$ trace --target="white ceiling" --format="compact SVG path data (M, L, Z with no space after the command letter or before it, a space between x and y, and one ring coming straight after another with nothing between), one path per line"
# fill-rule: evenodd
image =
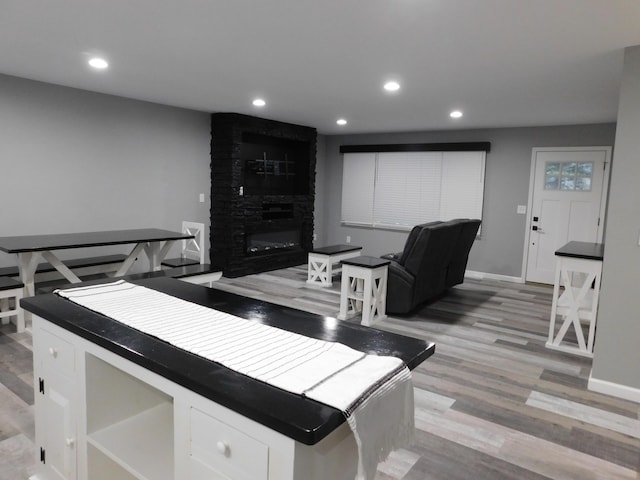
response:
M325 134L610 122L616 119L624 47L640 44L640 0L125 0L0 0L0 73L89 90L209 112L232 111L311 126ZM94 72L85 61L95 54L103 55L110 63L108 71ZM395 95L383 92L382 84L393 77L403 86ZM259 110L250 103L255 96L264 97L268 105ZM447 114L455 108L465 111L461 120L451 120ZM342 116L350 122L342 128L334 122Z

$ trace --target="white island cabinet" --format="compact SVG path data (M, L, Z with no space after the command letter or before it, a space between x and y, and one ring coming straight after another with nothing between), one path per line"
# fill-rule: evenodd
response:
M46 294L22 299L21 304L33 317L35 408L37 469L31 480L352 480L357 472L358 452L355 439L341 411L317 401L273 387L181 349L159 339L85 308L55 294ZM433 354L435 347L432 343L308 313L168 278L136 280L141 285L216 310L317 339L342 343L363 352L398 356L411 370Z
M32 480L153 480L190 479L194 480L353 479L356 471L357 452L353 436L345 423L315 446L304 445L194 393L115 354L34 315L33 319L36 435L39 466Z

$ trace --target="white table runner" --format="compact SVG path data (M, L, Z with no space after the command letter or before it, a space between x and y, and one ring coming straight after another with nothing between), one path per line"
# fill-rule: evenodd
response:
M120 280L105 284L61 290L56 290L57 294L87 308L190 352L251 377L287 391L305 396L344 411L358 444L359 462L357 479L374 479L378 462L384 460L391 451L407 444L413 436L414 420L413 389L410 372L399 358L365 354L342 344L315 339L208 308L157 291Z

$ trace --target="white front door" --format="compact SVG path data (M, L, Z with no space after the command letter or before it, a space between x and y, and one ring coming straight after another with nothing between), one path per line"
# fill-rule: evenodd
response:
M526 267L526 281L553 284L555 268L555 251L569 241L601 242L604 223L605 206L611 151L611 147L577 147L573 148L534 148L532 154L532 180L528 222L528 247Z

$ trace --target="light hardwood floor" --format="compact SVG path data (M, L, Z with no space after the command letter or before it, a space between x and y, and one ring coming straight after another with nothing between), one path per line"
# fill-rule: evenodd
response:
M640 480L640 404L588 391L586 387L591 365L591 360L545 349L551 298L551 287L482 280L469 280L454 288L443 298L406 317L389 317L375 327L436 342L436 353L413 372L416 409L416 437L411 448L395 452L379 468L377 480L538 479L623 479ZM31 340L29 334L15 334L15 327L3 326L0 330L0 480L25 479L32 470L34 460L33 443ZM328 316L336 316L339 306L339 280L330 288L306 286L306 265L235 279L220 279L216 288Z

